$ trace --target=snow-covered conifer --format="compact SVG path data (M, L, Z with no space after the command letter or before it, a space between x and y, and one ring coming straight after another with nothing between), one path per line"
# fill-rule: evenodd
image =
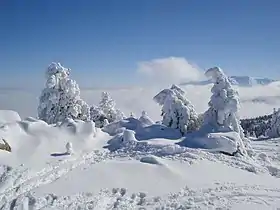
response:
M150 126L150 125L154 124L154 121L148 116L146 111L142 111L142 114L140 118L139 119L139 120L142 124L146 126Z
M199 127L199 123L198 116L192 104L185 97L185 92L179 87L175 85L171 85L173 86L169 89L165 89L155 96L154 99L156 102L162 106L162 114L163 118L162 123L167 126L175 129L179 129L181 132L183 134L187 132L197 130Z
M276 110L275 108L273 111L272 117L269 128L266 132L267 135L272 138L279 137L280 135L280 109Z
M103 92L101 98L101 100L99 104L99 108L104 114L106 118L107 120L108 118L109 123L119 120L123 119L126 116L120 110L115 108L116 103L115 102L111 97L109 93L107 92Z
M59 63L51 63L47 69L46 73L46 77L47 81L39 99L38 114L39 119L43 120L50 124L56 123L64 120L68 118L77 119L86 121L90 119L90 112L89 107L85 101L80 98L80 90L78 85L75 80L69 79L70 69L64 67Z
M204 124L208 124L216 128L229 128L239 133L241 138L244 138L243 130L240 124L239 113L240 105L238 92L232 88L231 84L227 77L222 70L218 67L213 67L206 71L205 75L211 78L214 84L211 90L212 94L209 104L209 109L205 112L204 119Z

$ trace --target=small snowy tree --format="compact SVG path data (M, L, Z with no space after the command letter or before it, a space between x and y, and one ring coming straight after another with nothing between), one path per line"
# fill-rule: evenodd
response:
M275 108L273 111L272 117L269 128L266 132L267 135L272 138L279 137L280 135L280 109L276 110Z
M148 116L146 111L142 111L142 115L139 119L139 120L142 124L146 126L150 126L150 125L154 124L154 121Z
M214 84L211 90L212 94L209 104L209 109L205 112L204 119L204 124L208 124L217 129L222 128L228 128L239 133L240 137L244 138L243 130L240 124L239 113L240 105L238 92L233 89L230 82L227 77L222 70L218 67L214 67L207 70L205 74L209 77L211 77Z
M106 118L105 114L103 112L99 107L95 106L91 106L90 111L90 117L91 121L95 122L95 126L99 128L103 127L104 126L104 122Z
M186 133L187 132L197 130L199 127L199 123L198 116L192 104L186 99L184 95L185 93L182 89L175 85L171 85L173 86L169 89L165 89L155 96L154 99L158 104L162 106L162 114L163 118L162 123L167 126L175 129L179 129L182 134Z
M66 153L68 154L72 154L73 152L73 146L71 142L67 142L65 146L66 148Z
M43 120L48 123L51 124L63 121L68 118L77 119L86 121L90 119L90 112L89 107L85 101L80 98L80 90L78 84L73 80L69 79L70 69L64 67L59 63L51 63L47 69L46 74L47 81L39 99L38 114L39 119Z
M103 92L101 98L101 100L99 104L99 108L104 114L106 118L109 122L110 123L119 120L123 119L125 116L120 110L115 108L115 101L113 100L108 92Z

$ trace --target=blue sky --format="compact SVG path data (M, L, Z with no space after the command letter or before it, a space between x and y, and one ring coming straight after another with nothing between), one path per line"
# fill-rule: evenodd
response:
M73 70L73 77L87 79L88 83L92 85L100 83L104 85L130 83L139 80L139 76L136 72L138 63L142 61L148 61L159 58L173 57L182 57L203 69L218 65L222 67L228 74L237 75L265 76L275 78L280 78L280 31L279 27L280 17L280 1L276 0L259 1L251 0L238 0L234 1L226 0L140 0L84 0L80 1L58 0L41 1L35 0L1 0L0 5L0 62L2 78L17 78L22 79L23 75L36 80L43 77L44 70L51 61L59 61Z

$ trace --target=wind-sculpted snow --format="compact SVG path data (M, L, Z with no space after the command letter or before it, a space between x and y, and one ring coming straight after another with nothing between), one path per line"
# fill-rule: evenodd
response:
M270 209L270 206L278 206L280 202L279 189L269 188L258 185L254 186L248 185L238 185L234 183L227 183L227 184L216 182L215 186L201 189L183 188L178 192L169 194L165 196L148 196L146 193L140 192L133 193L129 192L124 188L119 189L114 187L112 190L106 189L102 190L98 195L93 195L90 193L81 193L70 197L68 196L56 196L51 194L40 198L27 197L28 200L36 199L36 209L106 209L124 210L139 209L154 209L158 210L173 209L180 209L184 210L191 209L230 209L244 209L249 206L254 206L263 209Z
M151 195L144 191L131 191L125 186L118 188L100 189L99 193L85 192L64 196L48 193L42 196L39 196L29 190L33 187L39 187L44 184L47 184L47 180L51 182L63 175L52 170L51 173L41 173L40 176L35 176L33 181L27 180L28 185L23 184L18 187L14 187L15 193L10 197L6 198L6 202L1 209L16 209L20 207L23 209L33 208L31 209L121 209L207 209L243 209L247 206L254 206L258 209L272 209L280 205L280 192L279 181L272 178L266 177L267 182L263 182L257 183L260 179L252 175L248 177L246 172L236 171L234 175L229 175L235 170L223 166L223 162L228 161L238 166L238 162L241 163L238 168L242 168L242 161L237 159L232 161L232 159L224 156L191 150L178 158L178 160L184 160L183 158L191 160L188 164L195 168L184 174L187 178L190 174L191 181L197 179L204 177L200 187L190 181L184 188L183 186L176 192L164 192L160 195ZM109 159L114 159L120 157L127 159L123 156L104 155L95 151L94 153L74 162L77 169L81 165L92 168L92 164L98 164ZM169 170L173 170L163 159L157 167L169 167ZM208 185L202 184L210 177L217 177L216 181L212 180ZM59 165L65 169L75 170L75 167L65 167L68 161ZM205 178L201 171L208 170L208 167L216 171L208 171L208 176ZM217 164L213 165L211 162L215 160L214 156L219 157L216 160ZM226 174L218 174L224 171L231 170ZM194 170L198 178L193 177ZM9 191L5 191L5 195L9 195ZM176 157L172 156L174 162ZM208 156L210 162L206 161ZM256 173L248 170L249 173ZM22 208L27 205L29 208ZM140 158L143 160L148 158ZM240 181L239 178L244 177ZM226 178L228 176L233 178ZM136 182L141 180L134 180ZM239 180L240 183L235 182ZM91 181L96 182L96 180Z
M12 145L12 153L0 151L0 209L6 210L13 209L124 209L214 209L218 208L223 209L233 208L244 209L244 205L256 205L256 209L272 209L279 206L280 195L280 171L279 140L261 141L252 141L252 151L245 155L230 156L220 151L230 152L237 148L234 142L238 139L234 132L213 133L209 136L200 137L200 145L191 147L185 143L194 143L195 139L187 139L178 137L176 132L172 132L170 128L156 124L150 126L137 119L132 118L119 124L113 124L112 133L117 133L114 137L94 127L94 123L68 120L58 125L48 125L42 121L32 118L28 118L22 121L6 124L0 129L0 134ZM113 129L121 130L119 133ZM68 151L70 144L71 152Z
M38 172L30 171L27 175L24 168L23 171L16 171L8 178L4 182L5 189L1 188L0 199L0 203L12 204L14 198L21 197L29 193L29 191L38 187L42 185L45 185L54 181L81 165L85 164L86 166L90 166L91 164L95 164L110 158L109 154L105 152L103 153L99 151L95 151L84 155L76 159L67 159L63 161L48 166Z
M187 149L179 154L170 154L164 157L159 157L151 158L145 154L150 152L144 152L132 155L134 153L130 151L116 153L112 153L95 151L78 158L72 158L52 164L40 171L36 172L31 170L27 170L23 167L16 170L5 167L6 173L10 174L9 179L3 179L4 183L8 183L4 189L1 185L1 192L0 196L2 205L1 209L63 209L136 209L140 208L153 209L190 209L220 208L225 209L229 207L241 208L249 203L263 209L268 209L269 205L275 206L279 205L280 199L280 188L271 186L278 182L269 179L271 184L262 185L265 183L253 184L249 182L249 184L232 182L224 182L221 178L221 174L216 174L218 179L209 186L199 187L187 186L179 191L171 193L166 192L158 196L154 195L152 196L145 192L134 192L130 190L125 186L122 188L100 189L99 193L86 192L64 196L57 195L52 193L41 196L32 193L35 188L39 188L53 182L66 176L72 171L82 167L86 174L86 168L90 168L94 165L98 164L119 158L125 159L133 157L140 162L154 162L150 160L157 158L161 164L156 164L160 167L166 167L173 171L171 163L177 160L184 161L190 166L196 167L198 177L201 170L208 170L205 166L212 162L213 163L221 164L217 169L224 164L241 169L250 173L262 173L266 174L265 170L262 171L262 166L257 167L256 163L252 160L239 157L234 158L218 154L191 149ZM163 160L168 160L173 161L167 163ZM246 172L239 175L245 176ZM188 177L188 172L184 175ZM222 170L230 170L226 168ZM79 180L71 180L75 182ZM99 180L91 180L96 182Z

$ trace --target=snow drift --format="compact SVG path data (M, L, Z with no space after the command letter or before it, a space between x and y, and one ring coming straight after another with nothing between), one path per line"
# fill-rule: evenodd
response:
M20 121L21 119L18 113L14 111L10 110L0 110L0 125L2 124L16 122L16 121Z

